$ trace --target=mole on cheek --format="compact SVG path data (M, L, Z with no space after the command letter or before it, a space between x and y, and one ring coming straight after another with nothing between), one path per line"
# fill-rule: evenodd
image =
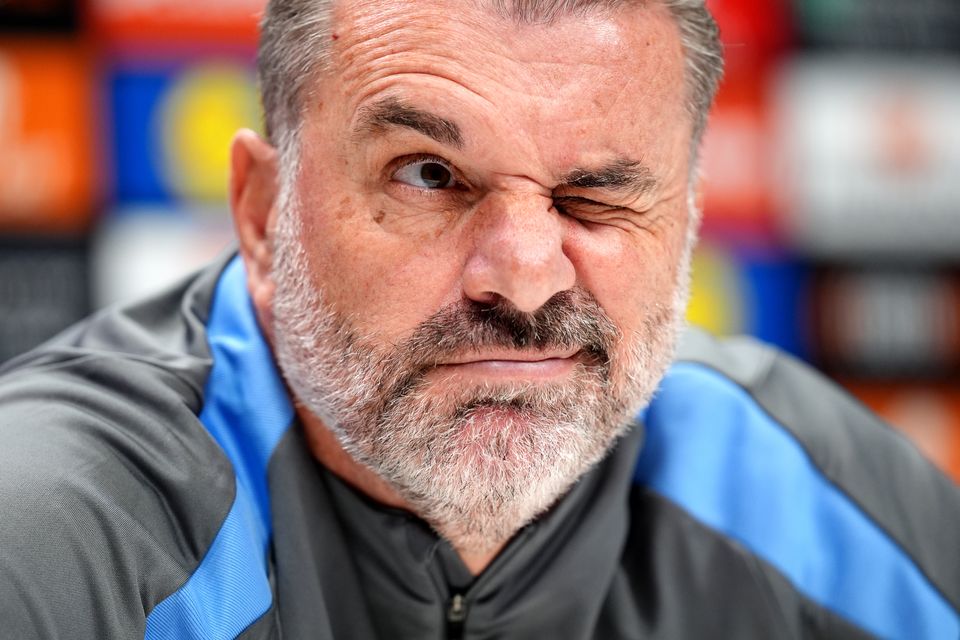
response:
M349 196L344 196L339 202L336 210L337 212L337 218L342 219L346 218L350 216L353 210Z
M386 216L386 213L382 210L378 210L373 219L378 224L382 223Z

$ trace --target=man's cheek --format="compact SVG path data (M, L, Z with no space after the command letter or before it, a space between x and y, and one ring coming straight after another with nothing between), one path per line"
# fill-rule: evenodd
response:
M442 240L443 236L455 230L458 221L462 220L464 212L460 207L450 203L434 203L424 204L400 202L385 196L378 200L372 220L383 234L398 237L421 246Z

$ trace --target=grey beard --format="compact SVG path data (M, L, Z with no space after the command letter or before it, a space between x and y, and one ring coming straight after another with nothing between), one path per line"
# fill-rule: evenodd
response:
M682 323L678 303L650 314L640 334L623 337L592 298L583 291L565 292L533 315L508 309L470 308L459 305L444 309L418 326L407 340L389 350L376 345L375 336L359 334L351 322L324 302L322 291L309 282L309 260L300 240L299 217L293 210L281 214L276 239L274 314L277 358L285 378L299 401L332 431L343 450L390 484L415 512L458 549L481 553L496 549L555 502L615 445L616 440L629 428L631 416L649 401L672 357L676 335ZM452 393L437 394L423 374L446 356L507 344L513 348L577 346L590 356L576 366L571 380L561 384L490 384L461 388Z

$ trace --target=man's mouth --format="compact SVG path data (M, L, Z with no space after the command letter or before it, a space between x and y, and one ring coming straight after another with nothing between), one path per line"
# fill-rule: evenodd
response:
M580 349L568 349L561 351L518 351L508 350L466 354L446 362L438 363L430 373L445 379L452 378L475 379L479 381L503 381L507 380L546 381L568 376L577 364L585 360Z

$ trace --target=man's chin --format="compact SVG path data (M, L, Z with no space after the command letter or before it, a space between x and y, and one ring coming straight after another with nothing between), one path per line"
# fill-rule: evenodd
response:
M549 418L528 408L524 408L512 403L488 403L471 408L458 422L457 433L451 435L451 445L455 450L450 458L463 468L465 476L472 474L499 477L526 469L539 458L552 455L550 450L556 448L556 439L544 431L552 431L553 427Z
M394 486L415 511L456 547L480 546L495 548L561 498L574 482L606 453L620 431L598 423L596 413L582 411L572 414L569 406L532 407L522 402L485 402L472 404L450 420L432 424L421 432L421 440L407 443L408 447L370 452L377 471ZM403 437L385 439L396 445Z

